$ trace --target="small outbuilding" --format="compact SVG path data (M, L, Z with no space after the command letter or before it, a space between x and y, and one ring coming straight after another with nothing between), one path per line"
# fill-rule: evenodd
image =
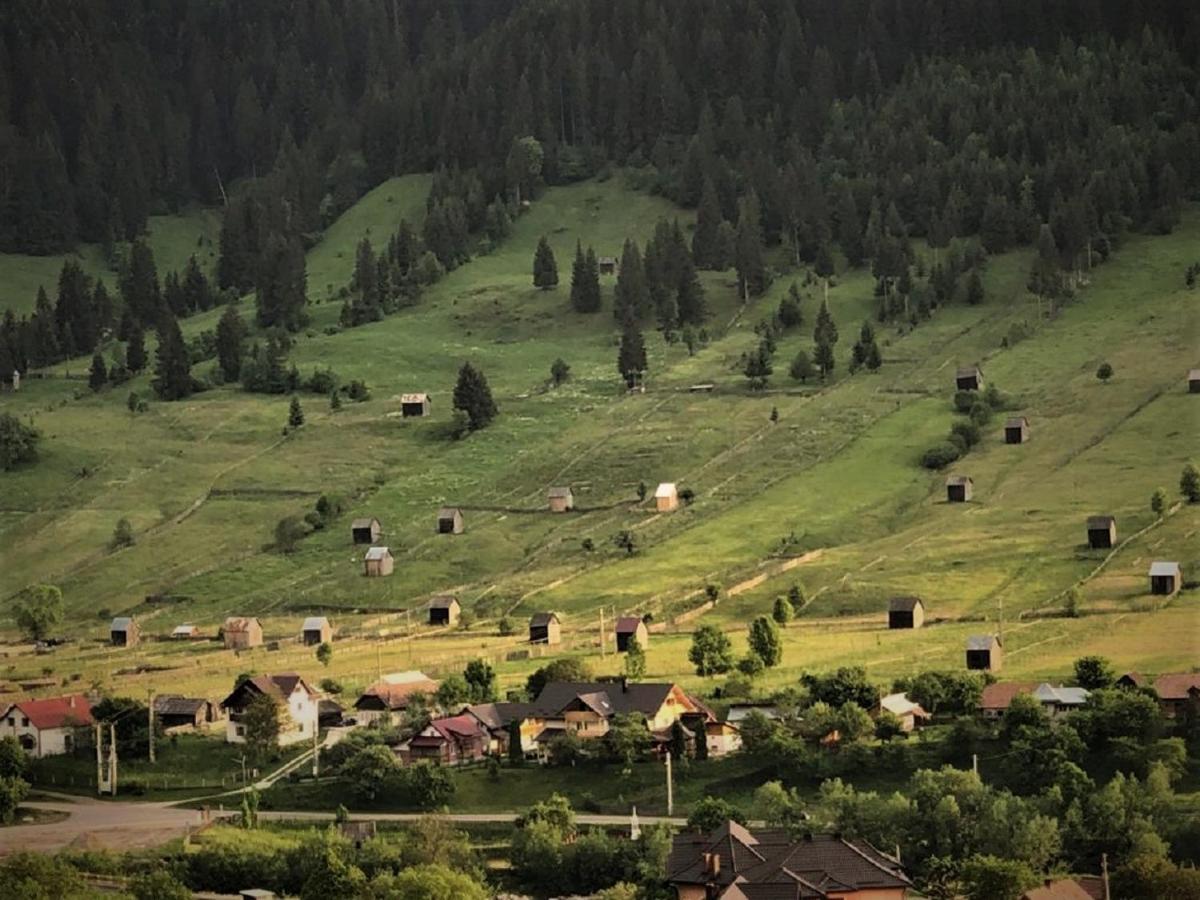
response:
M899 597L890 599L888 610L888 629L916 629L922 627L924 620L924 605L919 597Z
M385 546L374 546L369 548L364 556L364 575L370 577L380 577L389 576L393 573L394 565L394 560L389 548Z
M401 413L403 418L416 417L423 417L429 415L431 406L429 395L425 393L407 393L401 395Z
M534 644L555 645L561 643L560 620L554 612L541 612L532 615L529 625L529 641Z
M1189 370L1188 379L1189 393L1200 394L1200 368Z
M973 479L969 476L959 475L946 478L947 503L970 502L973 492Z
M615 626L616 646L617 652L627 652L632 639L636 639L642 649L646 648L648 641L648 631L644 621L640 616L619 617Z
M609 256L602 256L597 259L599 275L616 275L618 267L618 261L615 257Z
M110 627L110 642L112 646L121 647L131 647L138 644L140 640L140 627L132 617L115 617L112 621Z
M332 638L333 632L331 624L326 617L313 616L305 619L302 625L301 634L302 643L306 646L312 646L330 642Z
M1180 589L1182 580L1180 563L1172 561L1156 561L1151 564L1149 571L1150 583L1150 594L1170 596L1175 594Z
M428 621L429 625L446 626L452 626L458 623L461 612L461 605L454 595L440 595L430 599Z
M464 530L464 521L461 509L456 507L441 507L437 514L437 534L461 534Z
M677 488L675 483L660 483L656 489L654 496L656 510L659 512L665 512L672 511L678 508L679 500Z
M1007 418L1004 430L1005 444L1021 444L1029 441L1029 422L1025 416Z
M381 524L377 518L369 517L352 520L351 527L353 543L372 545L377 543L382 533Z
M982 370L976 365L970 366L958 367L956 374L956 389L962 391L974 391L983 389L984 382Z
M261 645L263 641L263 629L258 619L253 617L228 617L225 621L221 632L226 649L247 649Z
M567 512L573 510L574 506L573 493L571 487L552 487L548 489L548 499L549 511L558 513Z
M221 718L221 710L216 704L204 698L191 698L173 694L164 694L153 697L153 703L155 720L169 733L180 731L199 730Z
M202 636L199 628L195 625L190 623L176 626L173 630L171 636L173 640L195 640Z
M1086 523L1088 546L1093 549L1108 549L1115 546L1117 533L1116 529L1115 518L1111 516L1093 516L1088 518Z
M977 635L968 637L966 645L966 666L968 670L991 671L999 671L1002 666L1003 652L1001 639L996 635Z

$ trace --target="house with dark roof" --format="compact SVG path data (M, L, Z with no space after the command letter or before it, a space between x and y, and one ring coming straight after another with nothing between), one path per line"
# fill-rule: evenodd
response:
M1027 418L1023 416L1011 417L1006 420L1004 431L1005 444L1021 444L1028 441L1029 437L1029 423Z
M631 640L635 638L642 649L646 648L648 641L648 630L643 619L637 616L618 617L615 627L616 646L617 652L627 652Z
M534 644L555 645L561 643L561 624L556 614L552 612L538 612L531 617L529 627L529 641Z
M922 627L924 620L924 605L920 598L914 597L899 597L890 599L888 609L888 629L916 629Z
M1000 719L1018 695L1030 695L1040 703L1052 720L1086 705L1090 692L1084 688L1031 682L995 682L984 687L980 699L980 711L985 719Z
M1117 536L1115 518L1111 516L1093 516L1088 518L1086 523L1088 546L1092 549L1108 549L1115 546Z
M210 723L219 721L221 714L220 708L209 700L202 698L191 698L173 694L161 694L153 697L153 704L155 720L160 723L167 733L203 729Z
M222 635L226 649L247 649L261 645L263 641L263 630L261 624L257 618L231 616L226 619L222 628Z
M548 490L548 505L551 512L561 513L573 510L574 506L573 490L569 487L563 486L561 487L550 487Z
M378 721L391 725L399 724L413 697L417 695L432 696L438 689L439 683L418 670L387 674L371 685L359 696L354 705L355 716L359 724L368 725Z
M448 765L464 763L482 759L488 751L490 736L477 718L464 712L457 715L433 719L428 726L398 747L397 753L405 763L426 760Z
M899 861L863 841L850 841L832 834L806 834L794 839L787 832L767 829L754 831L729 820L709 833L687 832L675 835L667 863L667 880L680 900L857 900L903 900L912 886Z
M968 670L997 671L1002 667L1003 651L1002 643L998 635L974 635L968 637L966 645L966 666Z
M132 647L140 642L140 625L131 617L120 616L113 619L110 626L110 642L112 646L123 647Z
M1182 576L1180 563L1172 561L1154 561L1149 568L1150 593L1156 595L1171 596L1178 592L1182 584Z
M318 616L304 618L301 630L301 641L306 646L312 646L330 642L333 634L332 625L326 617Z
M428 624L439 626L452 626L458 623L461 612L461 605L454 595L439 595L430 599L428 607Z
M0 738L13 737L26 753L36 758L66 754L75 750L79 730L94 725L90 702L84 694L75 694L57 697L19 701L10 705L0 703Z
M382 533L381 524L377 518L371 517L353 519L351 525L352 539L355 544L373 545L377 543Z
M1154 680L1152 686L1157 696L1162 713L1169 718L1175 718L1184 714L1190 708L1200 715L1200 673L1174 673L1161 675Z
M597 259L599 275L614 275L618 273L619 263L616 257L608 256L602 256Z
M228 715L226 743L245 743L244 716L251 703L259 697L265 696L275 702L280 709L280 729L278 739L279 747L311 739L317 726L319 694L297 673L286 673L274 675L256 675L244 680L221 702L220 707Z
M461 509L456 507L443 507L438 510L436 523L437 523L436 531L440 534L462 534L465 529L464 519Z
M463 708L462 713L474 717L489 734L489 745L488 752L502 756L507 755L512 736L513 722L517 723L520 730L522 749L527 754L535 751L532 729L523 727L533 708L533 704L522 702L495 702L491 703L475 704Z

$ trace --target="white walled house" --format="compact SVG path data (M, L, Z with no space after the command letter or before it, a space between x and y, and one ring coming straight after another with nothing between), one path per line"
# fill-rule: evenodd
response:
M275 675L258 675L244 681L220 704L227 714L226 743L245 743L244 713L252 701L259 696L268 696L281 707L281 724L278 741L281 747L307 740L311 741L318 726L318 707L319 695L298 674L287 673Z
M79 731L94 726L90 702L83 694L16 702L0 713L0 737L13 737L28 754L36 758L66 754L75 750Z

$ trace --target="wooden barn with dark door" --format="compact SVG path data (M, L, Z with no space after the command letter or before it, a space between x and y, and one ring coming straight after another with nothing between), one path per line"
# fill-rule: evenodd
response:
M958 367L956 374L956 389L962 391L974 391L983 389L984 382L982 370L976 365L968 366Z
M430 414L431 406L429 394L423 393L408 393L401 395L401 413L403 418L416 417L424 417Z
M542 612L534 614L531 618L529 626L529 642L535 644L556 645L561 642L560 620L554 612Z
M1025 416L1007 418L1004 429L1004 438L1006 444L1021 444L1029 441L1029 422Z
M609 276L617 274L619 264L617 258L610 256L602 256L597 259L599 274L603 276Z
M646 648L648 641L648 630L643 619L636 616L618 618L615 628L616 644L617 652L627 652L631 640L635 638L642 649Z
M461 605L454 595L440 595L431 599L429 603L428 624L439 626L452 626L458 623L461 612Z
M1200 368L1190 370L1188 374L1188 385L1190 393L1200 394Z
M302 624L301 635L302 643L306 646L313 646L332 641L333 630L330 622L326 617L312 616L305 619Z
M888 629L916 629L922 627L925 615L923 603L918 597L899 597L890 599L888 610Z
M1108 549L1115 546L1117 534L1115 518L1111 516L1094 516L1088 518L1086 523L1088 546L1093 549Z
M117 617L112 620L110 627L110 642L112 646L123 647L131 647L137 645L140 640L140 625L131 617Z
M364 556L364 575L370 577L379 577L390 576L394 570L394 560L388 547L370 547Z
M1002 643L999 637L995 635L978 635L968 637L965 656L967 669L982 671L998 671L1002 667L1003 655Z
M382 533L381 524L377 518L360 518L353 520L351 526L353 543L372 545L377 543Z
M1169 561L1156 561L1151 564L1149 572L1151 594L1169 596L1173 595L1180 589L1182 582L1181 568L1179 562Z
M960 502L968 502L972 499L973 491L973 481L970 476L960 475L958 476L951 476L946 479L947 502L953 503Z
M461 509L454 507L441 507L437 514L437 534L461 534L464 530L464 521Z
M571 511L574 507L574 501L572 489L569 487L552 487L548 489L548 503L550 512L561 513Z

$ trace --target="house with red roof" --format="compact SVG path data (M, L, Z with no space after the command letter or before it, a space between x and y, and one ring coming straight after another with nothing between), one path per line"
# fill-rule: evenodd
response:
M1152 680L1136 672L1129 672L1116 681L1117 686L1133 689L1152 689L1157 696L1160 708L1164 716L1174 718L1185 714L1189 706L1200 712L1200 672L1163 674Z
M398 753L405 762L428 760L444 764L457 764L481 759L486 755L490 741L490 734L476 717L467 713L432 720L428 726L398 748Z
M90 702L83 694L16 702L0 712L0 737L13 737L28 754L37 758L70 753L75 748L79 731L94 725Z

